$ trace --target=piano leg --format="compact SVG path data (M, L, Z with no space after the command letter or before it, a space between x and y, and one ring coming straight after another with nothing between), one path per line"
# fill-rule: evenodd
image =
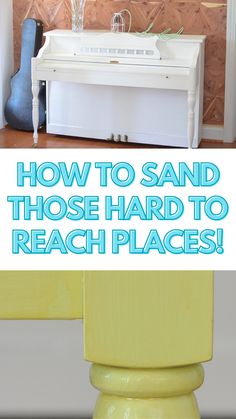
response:
M194 139L195 127L194 120L195 122L195 107L196 95L195 91L190 91L192 90L188 91L188 148L191 149L193 144Z
M33 136L34 142L34 146L36 146L38 142L38 135L39 115L39 101L38 97L40 88L40 84L38 80L33 80L32 83L33 103L32 109L32 113L34 132Z

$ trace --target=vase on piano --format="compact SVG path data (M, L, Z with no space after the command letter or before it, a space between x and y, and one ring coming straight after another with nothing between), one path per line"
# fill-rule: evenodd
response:
M71 0L72 18L72 31L75 32L81 32L83 31L84 21L84 14L85 0Z

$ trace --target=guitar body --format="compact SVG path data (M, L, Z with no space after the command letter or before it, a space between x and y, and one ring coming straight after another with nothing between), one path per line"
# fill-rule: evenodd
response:
M36 56L42 46L43 28L43 24L41 21L33 19L27 19L23 22L22 35L22 39L21 62L19 70L11 77L11 94L6 104L5 111L5 118L9 125L15 129L21 130L32 131L33 129L32 116L32 97L31 74L31 59ZM46 98L45 100L46 92L45 86L42 85L40 90L39 99L39 127L45 124L46 114Z

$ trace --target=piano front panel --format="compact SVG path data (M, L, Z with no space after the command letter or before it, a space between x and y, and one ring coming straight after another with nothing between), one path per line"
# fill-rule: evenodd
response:
M49 82L47 91L48 97L47 132L78 137L105 139L110 138L111 134L118 135L127 135L129 142L178 146L187 147L187 108L186 91L159 90L140 88L133 88L77 84L71 83ZM63 115L63 122L60 116Z

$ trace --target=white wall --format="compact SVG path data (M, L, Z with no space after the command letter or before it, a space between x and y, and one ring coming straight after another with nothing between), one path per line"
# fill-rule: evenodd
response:
M5 102L9 94L9 80L11 75L13 71L13 19L12 0L0 0L0 129L4 126L5 122L4 117L4 110Z
M226 415L231 415L236 418L236 365L236 272L215 272L215 322L214 345L214 354L213 361L205 365L205 370L206 374L205 383L201 389L197 393L200 406L202 410L205 414L213 414L222 415L225 419Z
M70 414L80 414L82 418L91 413L96 397L96 391L91 388L88 378L89 365L83 361L82 348L82 331L81 322L77 321L68 322L64 321L54 322L45 321L15 322L1 321L0 326L0 418L9 413L11 419L14 414L29 414L32 418L34 414L46 413L51 414L59 413L68 419ZM205 384L197 394L203 417L207 415L222 415L225 419L228 414L236 416L235 378L236 374L236 333L235 329L236 311L236 273L220 272L215 275L216 279L215 294L215 348L214 361L205 366L206 374Z
M235 118L236 106L236 87L235 83L236 61L236 4L235 0L227 0L227 21L226 54L225 84L225 104L224 117L225 115L224 138L225 142L231 142L235 139L236 135L236 122Z
M89 384L89 364L83 361L82 338L82 329L80 321L31 321L27 322L3 321L0 325L0 417L7 415L13 416L18 414L27 415L32 419L34 414L54 414L59 413L68 419L69 415L78 414L83 418L91 411L96 397L96 393Z

